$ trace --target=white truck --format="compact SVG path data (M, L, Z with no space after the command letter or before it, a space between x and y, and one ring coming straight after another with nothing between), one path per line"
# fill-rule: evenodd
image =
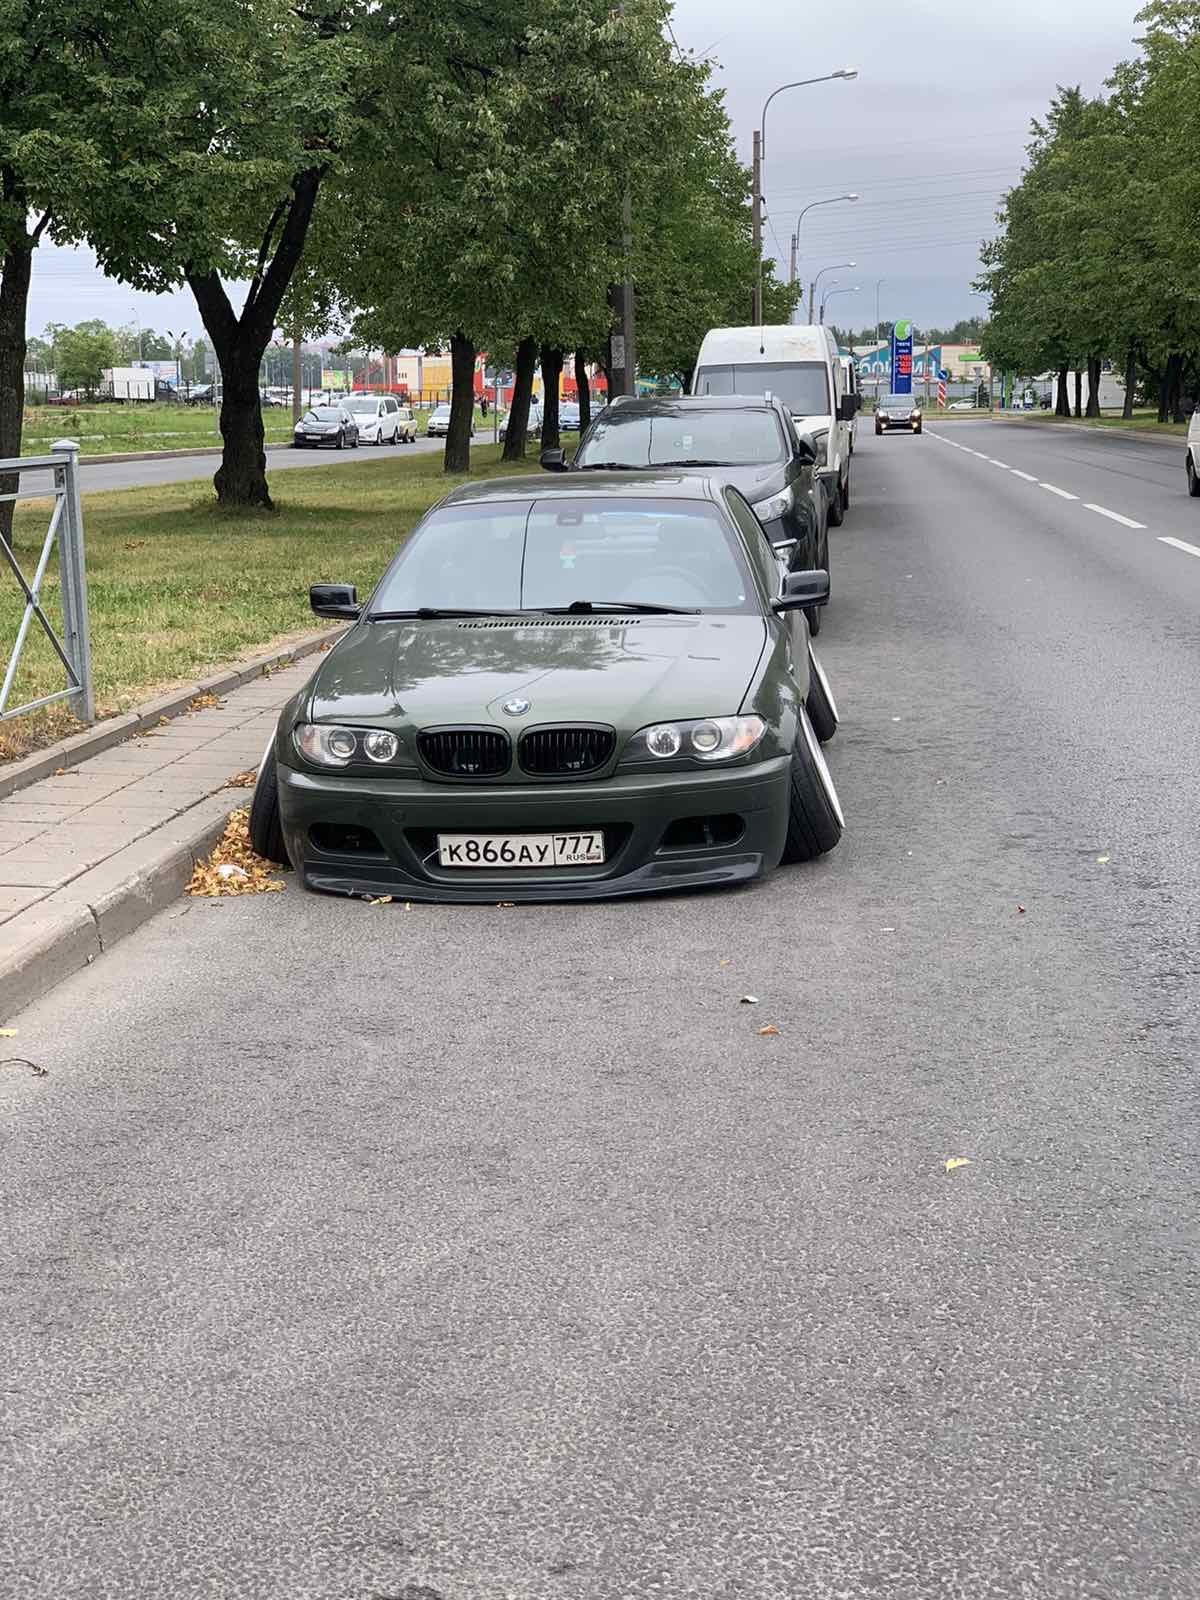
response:
M102 374L103 393L105 398L121 402L134 401L152 402L155 397L155 373L149 368L117 367L104 370Z

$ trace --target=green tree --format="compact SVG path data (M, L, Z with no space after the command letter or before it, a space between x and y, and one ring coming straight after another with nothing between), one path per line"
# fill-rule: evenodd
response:
M117 342L112 330L101 321L92 320L70 327L52 325L47 331L51 338L58 383L61 390L84 390L91 396L100 388L103 369L117 365Z

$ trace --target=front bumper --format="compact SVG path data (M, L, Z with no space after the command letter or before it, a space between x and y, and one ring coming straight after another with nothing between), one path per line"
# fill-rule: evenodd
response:
M881 415L878 419L878 425L881 431L899 430L917 432L921 424L921 418L894 418L890 419Z
M786 755L723 771L681 771L623 775L595 782L464 786L429 782L415 776L389 779L313 773L278 765L281 818L289 856L310 889L354 895L388 894L408 899L479 903L604 898L735 884L759 877L779 864L787 831L790 760ZM598 866L549 869L444 869L437 864L436 833L567 833L582 830L604 830L607 860ZM342 830L370 830L377 848L364 851L347 845ZM709 819L709 839L700 838L690 819Z

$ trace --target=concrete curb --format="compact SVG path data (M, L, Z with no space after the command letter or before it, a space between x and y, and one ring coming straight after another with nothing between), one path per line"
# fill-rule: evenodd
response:
M40 998L178 898L186 887L196 862L204 857L221 837L230 813L248 802L246 790L225 789L209 797L57 891L29 911L0 926L0 1012L8 1017Z
M269 672L283 663L310 655L338 638L344 629L339 627L300 637L295 643L254 656L244 663L229 666L190 686L174 690L24 758L0 768L0 798L4 798L63 769L73 767L158 724L162 718L171 718L185 712L193 699L203 694L223 695Z

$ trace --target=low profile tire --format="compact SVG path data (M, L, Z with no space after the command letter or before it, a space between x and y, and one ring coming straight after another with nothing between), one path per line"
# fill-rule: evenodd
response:
M273 749L266 754L259 772L250 808L248 830L251 847L257 854L277 864L288 865L289 861L281 825L275 755Z
M806 708L799 708L800 725L793 757L790 777L788 826L782 861L788 864L810 860L833 849L839 841L844 830L844 820L834 785Z
M806 706L813 729L819 742L823 745L832 739L837 730L839 722L836 704L823 668L810 644L809 653L810 682Z
M839 527L843 524L845 513L845 505L843 499L843 491L842 486L839 482L833 499L829 507L828 524L834 527Z
M1189 452L1186 462L1187 483L1188 493L1190 497L1200 497L1200 478L1197 474L1196 467Z
M923 427L920 423L915 427L914 432L916 435L920 435L923 431Z
M822 615L823 607L815 605L804 608L804 612L810 636L815 636L820 633L822 622Z
M851 502L850 487L850 472L848 468L844 485L842 491L842 498L843 512L849 507Z

